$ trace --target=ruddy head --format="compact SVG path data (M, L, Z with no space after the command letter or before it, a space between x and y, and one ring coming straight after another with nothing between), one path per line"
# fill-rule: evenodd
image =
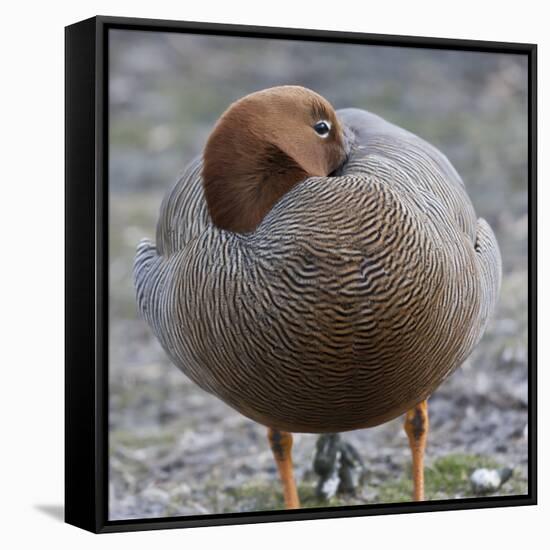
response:
M330 103L317 93L299 86L281 86L260 91L244 97L231 105L218 121L206 144L202 174L205 196L210 214L214 224L223 229L243 233L254 231L276 202L299 182L311 176L327 176L340 167L347 157L349 146L343 130Z

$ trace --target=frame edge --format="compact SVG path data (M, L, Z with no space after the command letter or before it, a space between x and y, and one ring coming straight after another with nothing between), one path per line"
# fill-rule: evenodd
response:
M96 298L95 285L96 272L95 261L95 181L96 177L95 126L96 114L95 103L96 61L95 18L91 18L65 28L65 522L93 532L98 530L96 506L97 494L97 449L95 417L97 388L96 383L95 307Z

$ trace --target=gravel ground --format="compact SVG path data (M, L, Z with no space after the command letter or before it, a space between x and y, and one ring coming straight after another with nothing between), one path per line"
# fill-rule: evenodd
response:
M472 496L468 476L475 467L514 467L514 474L498 494L525 494L527 490L527 346L526 65L518 56L367 47L359 50L297 43L257 43L231 38L231 47L213 38L120 32L112 36L111 64L110 243L110 519L190 515L281 508L282 502L274 464L264 430L192 384L166 357L135 309L130 273L136 244L143 236L153 236L159 202L185 163L199 152L213 122L231 101L255 89L283 83L298 83L314 88L339 107L352 106L369 109L421 135L444 150L462 175L478 212L493 225L503 253L504 275L499 307L479 347L468 360L430 399L430 432L427 453L427 498L436 499ZM410 454L400 418L379 427L342 434L357 449L365 464L364 482L354 496L339 496L326 503L315 499L312 462L317 436L304 434L295 435L294 462L302 500L305 506L332 506L408 500L410 493Z

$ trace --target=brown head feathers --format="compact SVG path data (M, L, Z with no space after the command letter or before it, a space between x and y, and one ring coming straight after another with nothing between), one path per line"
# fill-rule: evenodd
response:
M254 231L276 202L296 184L311 176L326 176L337 169L344 161L347 153L343 130L330 103L313 91L297 86L281 86L264 90L248 95L232 104L217 122L204 150L203 181L205 196L209 211L214 224L223 229L242 233Z

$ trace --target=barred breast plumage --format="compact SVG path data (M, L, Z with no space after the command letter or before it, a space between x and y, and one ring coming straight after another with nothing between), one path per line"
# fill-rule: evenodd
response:
M193 162L162 203L155 244L145 240L138 246L134 274L139 308L173 362L196 383L248 417L273 428L294 432L332 432L373 426L398 416L431 394L466 358L482 335L497 298L502 271L498 246L489 224L477 218L462 181L445 156L423 140L365 111L346 109L337 112L339 120L355 137L348 160L336 176L307 178L284 195L251 234L237 234L212 225L201 185L201 159Z

